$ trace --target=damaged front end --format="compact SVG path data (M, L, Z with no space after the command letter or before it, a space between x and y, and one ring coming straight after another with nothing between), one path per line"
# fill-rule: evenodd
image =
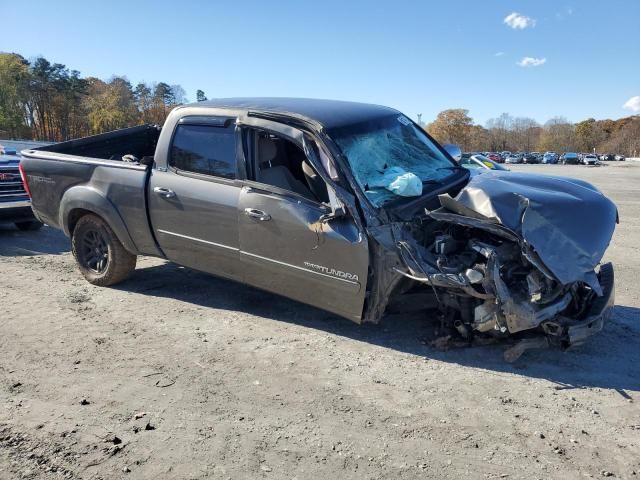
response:
M614 300L614 278L611 264L600 264L617 222L616 206L590 184L559 177L497 172L476 176L455 198L440 194L440 208L429 211L410 222L396 223L392 226L393 237L403 264L393 267L394 272L404 278L402 291L431 290L442 313L443 327L456 331L467 340L479 336L502 338L515 336L521 340L504 355L507 360L514 361L527 348L553 345L564 349L582 344L586 338L600 330L610 313Z

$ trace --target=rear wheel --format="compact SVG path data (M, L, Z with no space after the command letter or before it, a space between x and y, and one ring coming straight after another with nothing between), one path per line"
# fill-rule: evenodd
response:
M107 223L97 215L85 215L79 219L73 231L72 238L72 251L82 274L90 283L100 286L106 286L116 284L128 278L135 269L137 257L126 250Z
M35 220L31 221L29 221L15 222L15 225L19 230L24 231L33 231L38 230L44 225L40 222Z

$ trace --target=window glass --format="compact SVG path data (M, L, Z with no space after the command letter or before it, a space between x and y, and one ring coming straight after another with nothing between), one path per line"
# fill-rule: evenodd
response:
M380 206L401 196L418 196L422 194L422 186L437 183L452 175L455 166L436 146L423 131L402 115L395 114L371 119L364 122L331 129L329 133L346 158L357 182L374 206Z
M227 178L235 179L237 170L236 159L234 125L225 128L197 125L179 125L174 136L169 165L181 170Z

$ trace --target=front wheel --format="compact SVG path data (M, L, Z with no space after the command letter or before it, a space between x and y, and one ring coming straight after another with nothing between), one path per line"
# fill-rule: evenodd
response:
M73 231L72 238L72 251L81 272L87 281L94 285L105 286L116 284L128 278L135 269L137 257L126 250L107 223L98 216L90 214L84 216L79 219Z

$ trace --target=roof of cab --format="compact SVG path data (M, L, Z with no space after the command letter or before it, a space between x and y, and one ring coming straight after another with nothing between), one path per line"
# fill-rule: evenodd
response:
M318 122L327 129L338 128L342 126L358 123L369 119L399 113L398 111L388 107L370 104L344 101L301 98L293 98L264 97L260 98L228 98L214 99L188 105L190 107L205 107L222 108L269 113L294 114Z

